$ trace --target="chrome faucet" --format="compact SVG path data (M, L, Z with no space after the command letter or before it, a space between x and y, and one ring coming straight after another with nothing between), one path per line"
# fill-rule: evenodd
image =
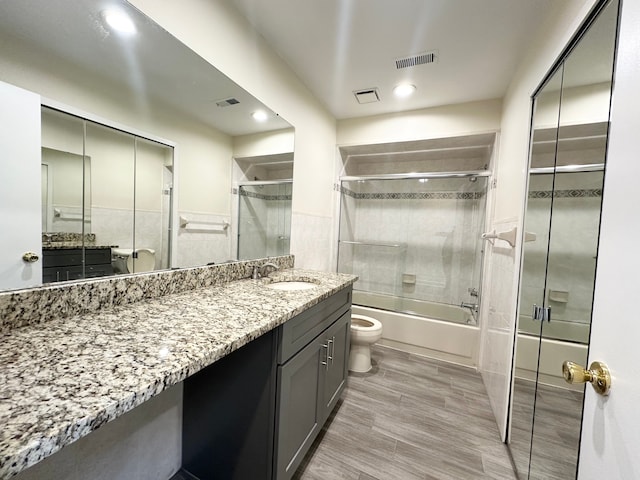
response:
M260 268L260 275L264 277L270 273L279 269L279 267L273 263L269 262L264 263ZM270 272L266 270L271 269Z
M279 267L273 263L269 262L265 262L262 266L254 266L252 272L251 279L258 279L265 276L274 271L279 269ZM272 269L269 271L267 270Z

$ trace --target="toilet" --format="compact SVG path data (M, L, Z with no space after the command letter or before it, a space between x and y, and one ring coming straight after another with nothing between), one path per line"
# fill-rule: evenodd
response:
M134 249L118 248L112 248L112 265L115 273L125 274L128 273L137 273L153 271L155 268L155 252L153 249L143 248L136 249L137 254L137 258L134 259L133 253Z
M352 314L351 319L351 346L349 360L349 370L359 373L365 373L372 369L370 346L382 338L382 325L378 320L364 315Z

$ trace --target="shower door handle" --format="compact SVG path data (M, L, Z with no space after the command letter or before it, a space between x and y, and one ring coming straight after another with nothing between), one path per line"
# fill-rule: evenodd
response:
M537 306L535 303L533 306L533 312L532 316L534 321L537 320L551 322L551 308L549 307Z
M542 319L540 319L544 322L545 321L550 322L551 320L551 308L549 307L544 307L542 310Z
M533 304L533 309L532 318L534 321L537 320L541 320L542 318L542 309L543 307L538 306L535 304Z

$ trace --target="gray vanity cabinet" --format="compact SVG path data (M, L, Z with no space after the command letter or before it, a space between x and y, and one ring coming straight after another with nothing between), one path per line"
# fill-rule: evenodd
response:
M184 381L182 447L183 469L172 480L187 477L201 480L219 478L234 480L282 480L291 478L334 408L346 384L350 327L351 287L347 287L291 319L279 328L265 334L188 378Z
M346 289L289 321L280 329L279 356L277 375L276 431L274 466L277 480L291 479L336 404L346 384L348 369L347 361L349 344L351 289Z

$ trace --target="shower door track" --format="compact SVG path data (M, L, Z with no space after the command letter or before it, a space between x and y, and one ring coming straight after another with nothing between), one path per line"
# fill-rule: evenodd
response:
M596 164L574 165L559 166L555 167L544 167L532 168L529 170L529 174L540 174L563 173L572 173L589 172L604 171L604 163L600 163Z
M380 180L413 179L447 178L489 177L492 173L487 170L475 170L473 171L439 172L402 173L394 174L367 175L359 176L344 176L340 177L340 181Z
M254 181L246 181L238 182L238 186L250 186L273 185L279 185L284 184L291 183L294 181L291 179L284 179L282 180L278 180L262 181L258 180Z

